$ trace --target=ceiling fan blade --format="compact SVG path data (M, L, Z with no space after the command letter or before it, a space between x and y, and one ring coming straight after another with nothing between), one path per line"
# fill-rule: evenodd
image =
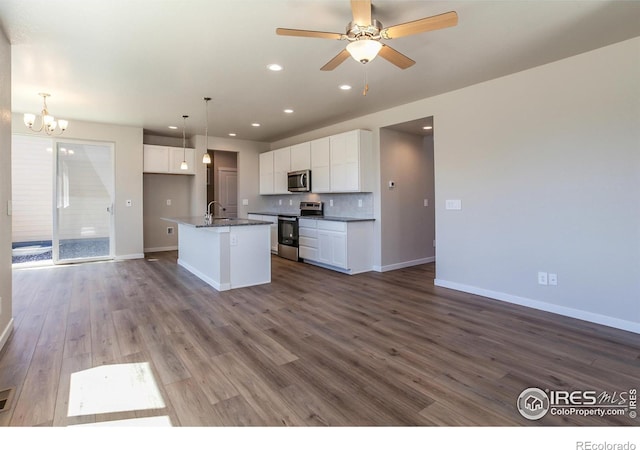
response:
M457 25L458 21L458 14L454 11L445 13L389 27L381 31L381 36L386 39L392 39L420 33L430 31L436 30Z
M347 59L350 57L350 53L345 49L344 49L320 69L320 70L325 71L330 71L334 69Z
M367 26L372 23L371 10L371 0L351 0L351 6L353 17L353 23L363 26Z
M344 35L339 33L327 32L305 30L282 28L276 28L276 34L284 36L307 37L318 38L331 39L335 39L339 40L344 38Z
M400 68L405 69L415 64L415 61L414 61L396 50L388 46L383 44L383 46L380 50L378 54L383 58Z

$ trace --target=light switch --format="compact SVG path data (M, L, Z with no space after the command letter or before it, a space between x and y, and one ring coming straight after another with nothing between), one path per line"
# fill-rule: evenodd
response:
M131 207L132 205L132 200L126 200L126 205L127 207Z
M242 202L243 205L245 206L249 205L249 200L247 199L243 199Z
M172 202L171 199L167 199L166 201L166 205L169 206L171 206Z
M446 200L445 203L445 209L448 210L461 210L461 200L455 199L457 200Z
M230 236L230 245L232 246L236 246L238 245L237 234L233 233L231 233Z
M427 207L428 207L429 201L428 203L428 199L424 199L424 206Z

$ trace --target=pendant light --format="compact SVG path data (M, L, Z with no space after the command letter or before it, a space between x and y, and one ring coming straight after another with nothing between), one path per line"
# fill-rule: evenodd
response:
M183 115L183 160L180 166L181 171L182 170L188 170L188 165L186 159L186 128L186 118L190 117L187 115Z
M205 103L205 115L206 119L205 126L205 151L203 155L202 162L205 164L211 164L211 158L208 152L208 102L212 99L208 97L204 97Z

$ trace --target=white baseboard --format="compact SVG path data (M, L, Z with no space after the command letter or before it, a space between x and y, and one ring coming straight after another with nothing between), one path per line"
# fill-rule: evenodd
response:
M144 253L139 253L139 254L119 255L115 256L114 260L115 259L117 261L122 260L139 259L143 259L144 257Z
M218 283L213 279L182 260L178 259L177 264L184 268L211 286L215 289L219 291L225 291L231 289L230 283Z
M149 248L145 248L144 251L146 253L153 253L158 252L173 251L178 250L178 245L173 245L175 246L157 247Z
M404 262L381 266L374 266L373 270L379 272L383 272L395 270L404 268L433 262L437 259L433 256L431 257L427 257L409 261L404 261Z
M438 286L482 296L543 311L590 322L640 334L640 323L630 321L587 311L562 306L541 301L490 290L485 289L440 279L435 279L434 284Z
M13 330L13 325L14 321L12 317L9 322L5 328L0 336L0 350L1 352L3 348L10 336Z

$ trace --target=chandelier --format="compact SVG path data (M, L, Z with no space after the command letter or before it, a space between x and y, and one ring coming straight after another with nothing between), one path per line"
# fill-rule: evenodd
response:
M59 131L54 134L58 135L62 134L68 127L68 121L61 119L57 120L48 112L46 100L51 94L45 93L37 94L43 98L43 108L41 112L40 123L39 128L35 129L34 126L36 119L36 115L27 113L24 114L24 123L29 129L35 132L41 132L44 130L47 135L53 135L57 128Z

